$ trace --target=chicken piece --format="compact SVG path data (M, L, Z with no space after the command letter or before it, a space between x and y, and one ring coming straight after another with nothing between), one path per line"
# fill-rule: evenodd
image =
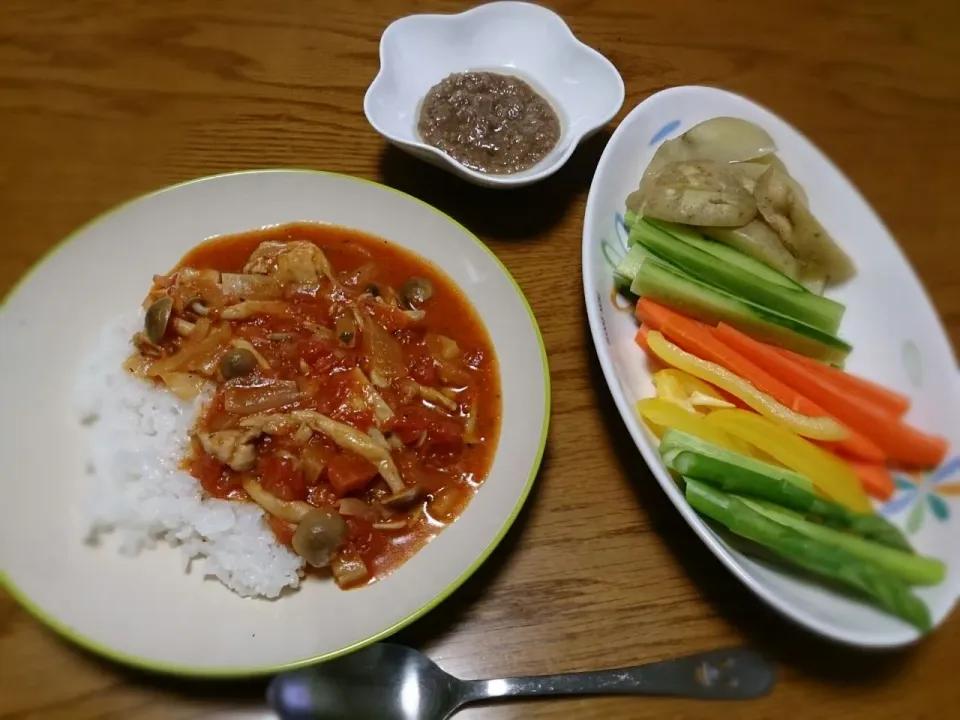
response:
M254 466L256 459L256 450L251 442L260 435L260 431L255 429L245 429L243 430L223 430L210 433L197 432L197 436L205 452L236 471L248 471Z
M270 273L275 266L278 255L287 247L288 243L275 241L263 241L252 253L243 269L243 273L265 275Z
M253 252L244 268L244 273L273 275L281 284L316 285L321 275L336 283L332 267L321 249L309 241L297 241L285 242L265 241Z

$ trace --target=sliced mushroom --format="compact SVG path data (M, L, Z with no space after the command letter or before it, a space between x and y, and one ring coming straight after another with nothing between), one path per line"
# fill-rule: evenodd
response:
M309 410L296 410L289 414L298 422L307 424L314 430L327 436L342 449L355 453L375 465L392 491L396 493L405 489L405 485L389 452L364 433L349 425L332 419L315 411Z
M442 407L451 412L456 412L459 408L458 403L448 397L441 391L431 387L422 385L418 385L418 391L422 399L429 403Z
M271 369L271 366L269 362L253 345L250 341L242 338L235 338L231 341L231 345L236 348L245 350L251 353L254 357L258 365L261 369L266 371Z
M419 276L415 276L408 279L401 287L399 292L401 300L405 304L412 309L422 304L432 298L434 291L432 283L427 279Z
M221 313L221 317L226 320L241 320L263 314L268 315L285 315L289 309L288 303L280 301L264 300L245 300L238 303L224 308Z
M144 327L146 336L153 344L159 344L166 333L167 327L169 323L173 308L173 298L169 296L165 295L152 303L145 312Z
M255 429L265 434L273 436L291 434L303 426L298 424L289 414L277 413L266 413L251 415L241 419L239 424L243 427L251 429Z
M380 504L391 509L404 509L411 506L425 497L426 493L424 489L420 486L411 486L400 492L395 493L382 499Z
M220 371L225 379L231 379L245 376L252 372L257 366L257 360L254 354L247 349L234 347L226 351L221 358L219 365Z
M292 538L292 548L312 567L325 567L330 565L334 552L340 548L346 540L348 532L346 523L338 513L330 508L318 508L310 511L302 518Z
M266 490L261 486L258 480L249 476L241 478L241 484L244 490L254 502L270 514L282 520L295 524L299 523L316 508L303 501L291 500L282 500Z
M133 344L139 353L145 357L158 358L162 356L163 352L162 348L158 345L152 342L147 336L145 332L136 332L132 339Z
M184 302L184 309L195 314L195 315L204 317L208 316L210 311L208 307L201 296L197 295L190 298Z
M174 317L171 323L173 328L177 335L184 337L190 336L193 332L195 328L195 324L188 321L182 318Z
M384 531L392 531L406 529L408 525L407 520L393 520L389 521L372 523L373 529Z

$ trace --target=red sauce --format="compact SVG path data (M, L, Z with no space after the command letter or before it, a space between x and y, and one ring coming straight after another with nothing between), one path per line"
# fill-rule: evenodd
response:
M489 472L499 435L501 404L498 368L491 341L473 307L451 280L426 260L380 238L332 225L293 224L212 239L191 250L177 266L240 273L252 252L264 241L308 240L323 250L345 292L354 296L399 287L413 275L429 279L434 295L423 303L424 320L414 323L376 306L371 312L375 321L398 340L408 377L424 385L441 388L437 363L427 343L428 335L442 335L456 342L468 382L457 395L457 411L444 410L409 395L397 381L379 391L396 414L383 428L410 444L391 453L406 484L419 484L429 492L423 500L397 516L409 520L404 530L381 530L365 519L348 517L349 548L360 556L371 571L369 583L389 573L429 541L464 508ZM290 296L291 310L285 316L259 315L243 321L230 321L233 335L247 339L269 363L270 370L257 370L243 381L252 385L269 380L295 380L304 392L304 397L282 410L313 409L365 432L375 425L373 414L346 405L356 376L349 371L364 364L360 346L346 347L335 338L319 338L309 329L311 323L332 329L330 293L305 294ZM289 436L262 436L256 441L257 461L253 471L263 487L281 499L304 501L317 506L329 505L344 497L356 497L371 503L389 493L375 466L356 454L346 452L317 432L304 447ZM198 443L186 466L211 496L250 502L240 484L240 474L201 451ZM226 411L224 403L225 385L220 381L213 400L198 421L198 430L208 432L237 426L237 418ZM468 444L462 439L469 406L474 405L479 442ZM294 527L271 517L267 520L280 542L290 543ZM309 454L324 465L319 477L310 478L301 461Z

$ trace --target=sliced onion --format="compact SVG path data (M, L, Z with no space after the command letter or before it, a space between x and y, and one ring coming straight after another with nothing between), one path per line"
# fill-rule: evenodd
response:
M341 499L338 504L338 512L344 516L361 518L372 522L377 517L372 507L365 502L356 498L347 497Z
M180 398L186 401L192 401L199 395L207 381L204 377L192 373L170 372L159 376L161 381L176 395Z
M372 381L379 386L384 382L388 383L405 375L406 371L402 348L396 338L385 330L377 323L369 318L364 318L361 346L361 350L366 369Z
M406 520L396 520L384 522L374 523L373 522L372 527L377 530L388 531L405 529L407 526Z
M335 555L331 563L331 571L338 585L342 588L347 588L358 584L366 580L369 576L368 568L360 556L355 551L347 549Z
M244 415L269 411L294 403L302 398L302 394L295 381L271 381L265 384L256 386L238 386L228 387L224 392L224 408L228 413Z
M277 299L282 297L283 290L280 284L273 278L269 276L256 274L246 274L224 273L222 277L222 289L225 294L237 296L244 299L261 300Z
M212 374L220 355L227 345L232 334L229 325L225 323L220 323L211 329L210 333L202 340L196 341L192 338L188 338L177 352L166 358L159 359L152 364L146 374L157 377L165 373L179 371L196 371L206 375Z
M431 355L438 359L447 360L454 360L460 357L461 351L457 342L446 336L427 332L424 341Z

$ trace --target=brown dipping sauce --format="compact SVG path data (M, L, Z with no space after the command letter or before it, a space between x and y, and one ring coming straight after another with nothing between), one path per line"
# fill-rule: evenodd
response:
M517 77L497 73L471 71L452 74L433 87L424 98L419 116L418 131L424 141L448 154L465 166L478 171L493 174L511 174L528 169L542 160L557 144L561 132L559 118L549 102L535 91L530 85Z

